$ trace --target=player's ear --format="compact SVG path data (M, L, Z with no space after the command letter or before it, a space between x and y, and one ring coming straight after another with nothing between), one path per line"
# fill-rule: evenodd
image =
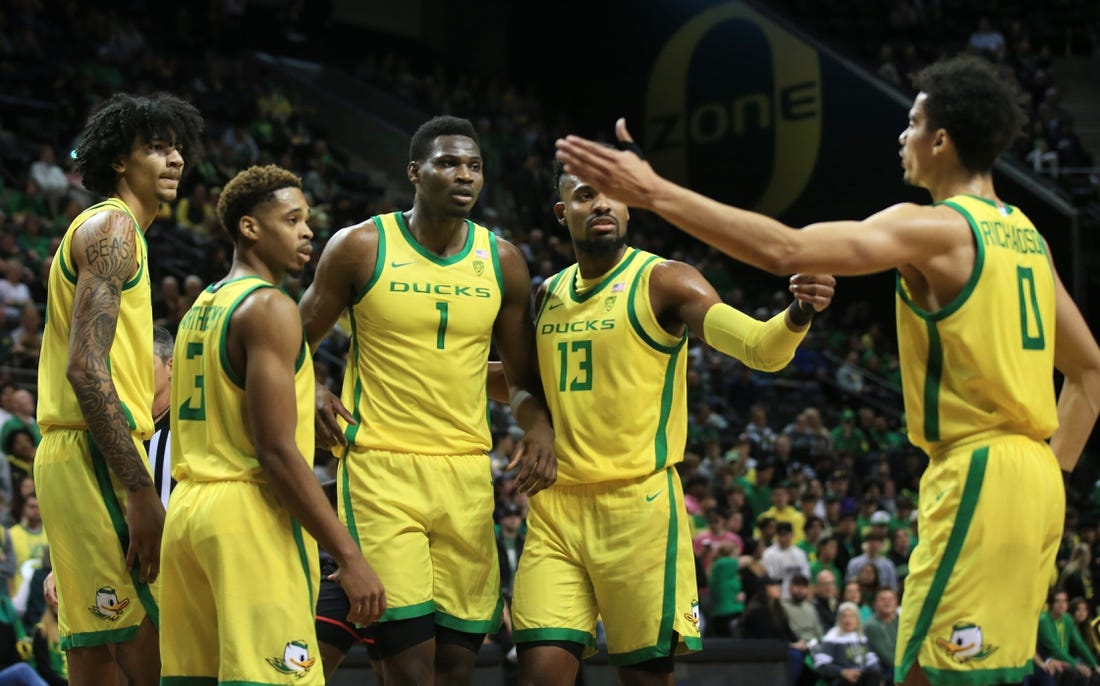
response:
M565 227L566 225L566 220L564 215L565 203L559 201L554 204L553 209L556 218L559 224Z
M244 215L239 222L239 231L242 236L254 241L257 240L259 231L259 222L254 218L248 215Z

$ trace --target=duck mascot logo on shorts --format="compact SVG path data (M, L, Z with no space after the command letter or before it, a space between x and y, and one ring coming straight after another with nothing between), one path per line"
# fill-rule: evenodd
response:
M683 613L686 620L697 626L700 620L699 616L700 616L699 604L697 600L693 600L691 606L691 612Z
M304 641L296 640L287 643L282 657L267 658L268 663L281 674L292 675L300 678L306 675L317 660L310 657L308 646Z
M950 640L937 639L936 644L945 651L956 662L962 663L972 660L983 660L997 650L996 646L988 645L983 642L982 628L974 623L955 624Z
M118 620L124 610L129 604L129 599L119 600L116 590L112 587L108 586L104 586L97 590L95 598L95 605L89 608L90 612L97 617L110 621L114 621Z

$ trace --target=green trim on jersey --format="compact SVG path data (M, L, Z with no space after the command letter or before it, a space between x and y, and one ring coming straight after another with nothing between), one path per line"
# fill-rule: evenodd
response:
M1004 209L1008 216L1017 209L1007 203L1003 204L999 204L991 199L971 194L960 194L964 197L968 197L981 202L999 210Z
M362 299L366 295L379 279L384 267L386 255L386 244L385 233L382 227L382 221L381 216L376 216L371 219L375 223L378 239L376 261L372 274L353 300L353 304L358 304Z
M943 349L940 335L935 321L927 320L928 349L928 358L926 367L924 391L924 427L925 439L930 442L940 440L939 411L939 401L943 369Z
M548 285L541 303L535 317L536 324L539 321L546 308L551 295L554 292L564 275L570 269L566 269L559 272L551 278L549 285Z
M985 259L985 247L979 230L974 219L966 209L956 203L949 201L944 201L936 205L946 205L959 212L966 220L974 236L976 253L972 273L962 289L950 303L933 313L921 309L911 298L902 286L900 272L898 274L896 284L898 294L916 315L924 319L935 320L941 320L949 316L959 309L969 298L973 292L983 271Z
M670 356L666 368L661 398L660 416L654 440L655 470L659 470L665 467L668 457L668 443L667 434L668 422L671 412L677 377L676 372L680 351L682 350L684 341Z
M570 296L575 303L583 303L598 293L627 268L640 252L640 251L634 248L629 248L630 254L620 261L619 265L602 280L599 284L582 294L577 294L575 278L570 278L569 291ZM574 275L579 271L579 265L574 265Z
M989 447L984 446L972 452L967 476L954 521L945 549L930 586L923 605L920 609L913 633L904 649L902 658L895 668L896 681L902 681L916 662L921 645L926 638L932 620L963 547L978 503L988 459ZM988 681L972 683L993 683Z
M407 227L403 213L399 211L394 213L395 220L404 238L417 253L437 265L446 266L456 263L466 258L472 249L476 227L470 220L465 220L467 232L465 244L457 253L447 256L440 256L424 248L415 238Z
M647 259L635 274L627 299L627 309L628 317L632 327L642 340L654 349L667 354L675 355L687 339L686 332L674 346L660 344L644 329L637 315L635 304L636 291L642 276L645 272L647 265L663 259L655 255Z
M349 308L349 322L351 329L350 335L351 347L351 355L346 366L345 374L354 374L353 399L351 410L355 423L348 423L344 431L347 447L344 454L354 444L357 433L361 424L362 416L360 409L360 400L362 396L363 388L362 376L359 372L359 337L357 332L358 326L354 311ZM350 513L350 499L348 505Z
M488 230L490 247L491 259L495 272L497 284L503 301L505 294L505 289L504 280L500 265L498 240L496 234Z
M74 285L77 283L77 277L68 266L65 254L68 251L64 249L60 249L57 251L58 263L64 277ZM69 247L70 243L66 240L65 247Z
M239 376L233 368L229 360L227 344L228 340L228 333L232 316L236 309L244 299L256 291L263 288L275 288L274 285L256 276L249 275L221 283L214 292L230 284L249 279L255 279L260 282L244 291L226 310L223 321L219 345L219 357L222 368L230 382L244 390L245 386L245 380Z

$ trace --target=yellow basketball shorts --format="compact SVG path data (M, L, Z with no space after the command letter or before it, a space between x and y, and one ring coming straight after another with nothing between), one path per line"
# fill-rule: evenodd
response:
M494 501L489 459L485 454L444 456L398 453L352 448L339 463L338 514L386 589L387 608L380 622L434 615L435 624L467 633L492 633L499 629L503 610L493 517Z
M188 480L179 483L171 496L164 532L161 573L162 625L160 635L162 686L194 684L198 679L212 683L293 684L297 686L325 683L316 640L314 613L319 585L318 546L263 485L240 481L198 483Z
M1032 669L1039 616L1049 588L1063 525L1065 505L1063 481L1058 463L1046 443L1019 436L999 437L985 444L956 448L932 458L921 480L918 522L919 545L913 550L904 587L897 642L895 677L899 685L918 661L931 684L986 684L1019 683Z
M129 532L125 517L127 494L86 430L54 429L43 434L34 463L34 478L42 517L48 541L59 602L59 626L62 649L108 645L132 640L146 616L158 625L157 582L151 585L138 583L137 568L126 570L125 560L129 542ZM133 442L144 459L146 450L136 437Z
M671 467L642 479L563 487L555 486L532 497L527 536L517 571L512 608L515 642L568 641L585 645L585 658L596 651L596 620L603 619L610 661L617 665L630 665L701 648L694 556L680 478ZM673 633L679 637L673 647Z

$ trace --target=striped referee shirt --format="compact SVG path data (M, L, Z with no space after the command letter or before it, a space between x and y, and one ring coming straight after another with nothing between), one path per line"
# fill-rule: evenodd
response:
M156 489L165 507L167 508L170 491L176 486L176 481L171 477L170 428L170 412L166 412L156 423L154 435L145 444Z

